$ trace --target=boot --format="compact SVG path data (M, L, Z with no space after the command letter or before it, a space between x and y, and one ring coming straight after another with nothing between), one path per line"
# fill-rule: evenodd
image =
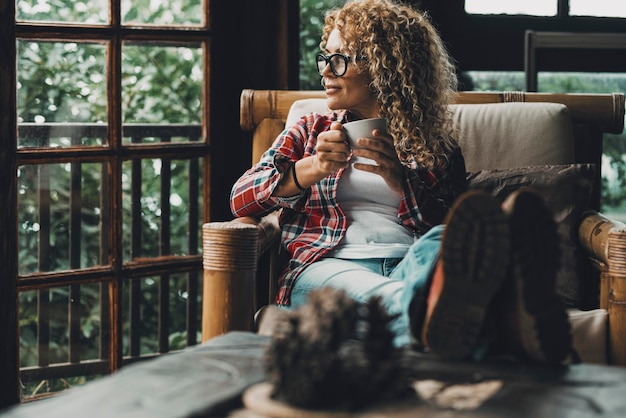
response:
M556 279L560 266L560 241L554 216L540 195L528 188L523 188L511 194L503 203L503 209L509 220L511 232L512 255L511 260L511 279L503 289L504 309L509 313L503 316L506 322L502 328L502 333L506 340L509 350L518 355L540 363L562 364L573 351L571 329L564 305L556 292Z
M492 298L496 295L505 279L509 262L509 225L498 200L485 192L470 191L459 197L451 209L445 221L446 227L442 240L440 258L435 269L430 287L424 320L412 322L411 327L413 333L429 351L446 359L457 360L466 359L477 350L483 326Z

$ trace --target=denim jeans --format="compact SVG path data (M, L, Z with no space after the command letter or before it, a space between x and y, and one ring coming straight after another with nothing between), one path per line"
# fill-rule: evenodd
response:
M356 301L366 303L372 296L380 296L383 304L389 314L399 316L389 325L394 334L394 345L399 347L412 344L414 340L410 332L408 309L413 298L423 296L427 289L428 280L438 256L444 225L439 225L431 229L411 246L403 258L385 259L386 258L354 259L324 258L308 266L298 278L292 291L290 308L296 308L306 302L309 291L328 286L343 290Z

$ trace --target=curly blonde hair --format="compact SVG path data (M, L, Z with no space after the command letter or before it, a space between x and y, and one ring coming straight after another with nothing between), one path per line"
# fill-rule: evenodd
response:
M451 116L448 107L457 91L457 79L455 67L438 33L431 23L427 14L393 0L352 0L339 9L332 10L326 15L320 47L324 50L330 33L335 28L339 30L346 52L353 57L365 57L357 62L359 71L368 71L372 80L369 88L376 94L380 107L381 116L388 120L389 134L393 137L399 157L405 161L413 160L426 168L445 168L448 164L448 156L457 143L453 138Z

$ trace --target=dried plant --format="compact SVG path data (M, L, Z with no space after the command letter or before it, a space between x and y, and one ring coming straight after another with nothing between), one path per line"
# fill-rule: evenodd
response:
M406 395L412 391L410 377L402 365L402 350L393 347L393 335L388 326L393 317L387 314L379 298L372 298L366 303L357 303L343 291L324 287L311 293L307 304L287 314L275 328L265 358L269 382L274 386L273 397L294 406L309 408L329 408L353 410L381 401Z

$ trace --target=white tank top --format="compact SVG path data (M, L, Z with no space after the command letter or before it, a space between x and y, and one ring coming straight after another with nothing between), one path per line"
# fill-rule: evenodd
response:
M351 166L343 172L338 185L337 194L338 202L345 212L348 218L348 228L344 238L328 256L348 259L359 258L386 258L403 257L410 246L414 241L414 236L408 229L401 225L398 215L398 209L401 199L400 193L391 190L379 175L355 169Z

